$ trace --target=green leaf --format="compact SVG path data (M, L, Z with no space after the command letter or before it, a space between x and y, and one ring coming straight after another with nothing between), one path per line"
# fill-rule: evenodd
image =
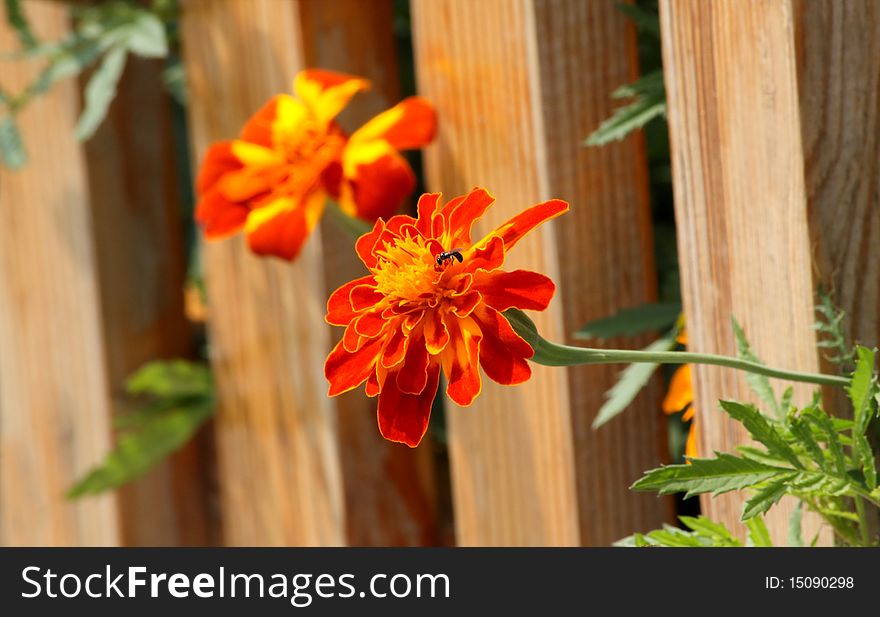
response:
M789 518L788 525L788 545L791 547L803 547L802 528L803 503L799 501L793 510Z
M0 123L0 156L5 166L11 169L17 169L22 167L26 163L27 159L19 129L15 118L11 115L7 115Z
M789 476L780 475L775 479L756 491L754 495L746 501L741 518L744 521L759 515L763 515L769 508L776 504L787 491Z
M68 491L67 497L71 499L116 488L133 480L142 475L167 456L187 442L196 431L213 414L213 403L209 400L201 399L189 405L183 405L162 411L158 410L145 421L138 431L127 433L118 438L116 447L106 458L103 463L94 468Z
M855 435L855 451L861 463L866 486L871 491L877 488L877 474L874 453L865 435Z
M574 337L581 340L598 339L607 339L622 336L630 336L670 328L675 324L681 313L681 303L648 303L639 306L620 310L614 315L589 322L580 330L574 333Z
M746 372L745 377L747 382L750 387L766 404L772 408L777 417L783 417L780 407L776 399L775 393L767 376ZM737 345L739 357L763 365L763 363L752 351L744 332L736 320L731 319Z
M146 364L127 379L126 386L127 393L134 395L147 395L161 399L179 399L211 396L213 392L213 382L210 370L206 365L182 360L173 360L169 361L157 361Z
M592 424L593 429L598 428L624 411L650 380L659 365L652 363L636 363L630 365L620 373L620 377L613 387L605 393L606 400L598 412ZM675 334L671 334L650 344L644 351L668 351L675 347Z
M873 400L876 393L876 382L874 377L875 351L859 345L856 349L856 368L851 378L850 384L847 389L848 394L853 404L855 425L854 430L857 434L864 435L868 424L873 416Z
M846 473L847 467L847 461L834 423L830 417L823 411L816 407L807 407L800 411L800 416L811 422L818 429L822 439L827 444L832 462L834 462L837 472L842 475Z
M154 58L164 57L168 55L168 43L164 25L158 17L149 11L137 10L130 23L126 25L125 30L126 34L125 39L128 50L141 57Z
M749 404L744 404L733 401L719 401L721 408L733 418L742 424L753 438L767 447L769 454L782 457L795 467L800 468L802 464L797 456L777 431L760 412L757 408Z
M652 120L666 114L666 100L662 70L657 70L642 77L634 83L621 87L611 95L615 98L623 98L636 97L633 102L617 109L612 116L603 122L585 141L585 146L601 146L614 141L622 139L633 131L642 127Z
M37 46L38 42L31 29L28 21L22 9L21 0L5 0L6 16L7 22L15 31L19 39L21 46L26 49L32 48Z
M721 523L713 521L707 517L701 515L697 517L680 516L679 519L686 527L704 537L712 540L715 546L723 545L732 546L740 545L738 539Z
M67 493L69 498L98 493L118 487L142 475L167 456L187 442L205 421L213 414L215 403L213 381L207 365L179 360L151 362L133 374L126 382L127 393L148 400L134 411L117 415L116 428L120 433L115 447L100 465L96 466Z
M85 105L77 124L76 131L77 138L84 141L90 138L95 132L105 117L110 105L116 94L117 85L124 69L127 53L123 47L116 47L107 52L103 60L90 79L85 90Z
M749 539L752 546L757 547L772 547L773 545L767 528L763 520L759 515L755 517L748 519L745 523L749 531Z
M752 486L772 479L781 474L789 474L792 470L763 464L755 461L723 453L716 453L716 458L712 459L695 458L690 460L690 464L665 466L648 471L645 476L632 485L631 489L642 491L656 491L662 494L686 492L685 498L695 494L711 493L715 495Z
M788 428L791 433L819 467L825 471L829 471L827 459L824 452L817 442L810 424L805 420L797 416L796 413L791 413L787 421Z

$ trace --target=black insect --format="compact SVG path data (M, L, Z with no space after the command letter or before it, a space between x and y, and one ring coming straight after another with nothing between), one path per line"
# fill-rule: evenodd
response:
M456 248L449 251L445 251L440 253L436 258L436 262L438 266L442 266L448 263L454 259L460 263L464 261L461 252L464 249Z

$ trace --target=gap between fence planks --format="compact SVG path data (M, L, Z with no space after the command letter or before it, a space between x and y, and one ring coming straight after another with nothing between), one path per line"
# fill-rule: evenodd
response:
M582 147L583 140L614 110L609 92L637 77L635 34L613 2L466 0L415 0L412 7L418 78L421 91L440 108L440 142L428 151L426 162L431 187L449 198L481 184L499 199L478 227L484 232L524 208L552 196L569 200L573 211L522 240L508 258L506 269L525 268L548 273L558 284L558 292L547 314L534 316L544 336L563 341L588 321L656 298L644 146L640 135L600 149ZM665 422L660 413L658 384L652 384L621 417L595 432L589 426L622 366L558 369L534 366L532 380L518 387L501 387L483 378L483 393L469 410L447 403L457 541L464 545L606 545L633 532L654 529L671 516L671 501L627 490L644 470L658 465L665 450ZM615 343L637 346L642 340L629 340Z
M329 287L362 274L362 269L342 252L353 252L353 243L327 229L313 235L294 264L249 255L240 237L205 246L206 281L210 300L212 359L221 399L216 432L226 542L230 544L311 545L433 543L435 530L433 487L427 449L414 452L378 438L374 402L359 393L329 400L322 367L333 336L323 320ZM184 50L190 89L190 119L197 163L210 142L236 137L246 119L274 94L289 91L295 72L309 65L357 73L375 81L371 110L388 107L397 93L390 2L250 0L192 0L183 3ZM365 119L350 113L343 121Z
M819 281L834 291L837 303L848 310L850 333L869 346L878 344L880 261L869 256L880 225L878 203L878 102L880 11L870 0L853 2L770 0L748 3L663 0L661 10L683 292L690 344L695 351L736 354L729 323L732 315L741 322L756 352L769 364L810 371L820 368L813 325L814 286ZM695 372L702 452L727 451L746 440L746 435L717 411L718 398L752 398L742 376L723 369L701 367ZM742 507L742 494L703 500L704 512L736 529ZM767 521L775 542L784 543L791 501L771 510ZM810 387L795 388L797 403L808 400ZM821 542L830 543L830 534L824 532Z

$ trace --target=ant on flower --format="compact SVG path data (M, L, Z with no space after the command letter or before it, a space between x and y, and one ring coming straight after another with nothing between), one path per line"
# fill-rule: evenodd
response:
M436 263L439 267L445 265L454 259L461 263L463 262L463 257L461 253L463 249L459 248L454 248L453 250L441 252L436 259Z

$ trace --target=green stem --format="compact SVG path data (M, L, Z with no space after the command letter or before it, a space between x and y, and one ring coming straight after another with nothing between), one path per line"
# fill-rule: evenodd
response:
M668 364L699 364L721 366L790 381L809 383L820 385L846 386L849 382L848 378L832 375L785 370L768 367L758 363L742 359L719 355L684 351L652 351L585 348L558 344L541 339L535 352L541 352L542 364L554 366L567 366L572 364L571 359L578 359L580 364L639 363Z
M856 496L854 499L857 513L859 520L859 526L861 538L861 546L867 547L870 546L870 539L868 522L863 501L861 497Z

